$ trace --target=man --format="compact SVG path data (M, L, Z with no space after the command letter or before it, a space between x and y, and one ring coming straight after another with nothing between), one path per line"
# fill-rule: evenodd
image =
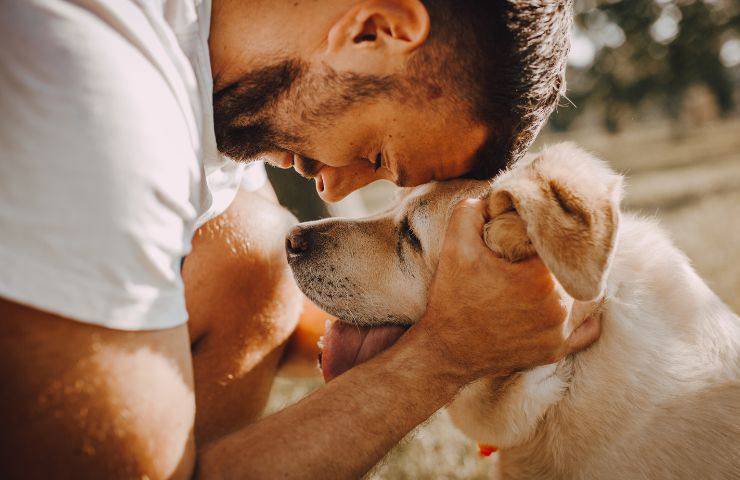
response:
M425 317L391 349L342 375L296 405L257 421L286 341L294 327L302 302L285 266L282 235L290 218L261 193L251 193L239 183L258 181L252 161L260 158L315 179L320 196L331 202L380 177L406 186L468 174L489 175L524 152L561 93L569 10L562 2L475 2L400 0L251 1L241 0L28 0L3 2L0 82L3 123L0 133L0 372L5 382L0 402L3 478L188 478L196 472L203 478L344 478L360 476L412 428L450 401L461 386L483 375L505 373L551 361L588 344L599 334L592 324L572 334L547 273L539 260L511 266L493 256L480 239L484 219L480 202L466 201L455 210ZM464 300L457 295L455 286L472 274L477 280ZM218 156L217 148L237 162Z

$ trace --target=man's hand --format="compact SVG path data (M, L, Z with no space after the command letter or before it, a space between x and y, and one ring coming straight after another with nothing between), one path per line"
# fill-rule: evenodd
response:
M427 312L418 327L429 335L431 343L439 349L440 357L462 378L469 381L487 374L503 374L557 361L565 355L585 348L599 337L600 325L597 319L590 318L579 325L570 325L567 321L567 306L551 274L537 256L519 263L510 263L496 256L485 244L482 237L483 227L487 220L483 200L463 200L456 206L449 223L441 254L439 265L430 291Z

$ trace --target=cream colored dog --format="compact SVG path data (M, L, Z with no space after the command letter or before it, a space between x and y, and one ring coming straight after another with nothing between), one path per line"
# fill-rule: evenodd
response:
M436 267L445 228L453 205L462 198L486 195L491 221L485 226L484 239L493 252L515 262L537 253L559 283L572 316L602 315L601 339L589 349L556 363L520 373L503 380L484 378L468 386L448 408L456 425L473 439L500 448L498 467L501 478L625 479L740 479L740 320L714 295L654 222L619 212L622 178L597 159L569 144L560 144L528 157L490 182L455 181L410 188L396 206L381 215L359 220L331 219L303 224L288 237L288 258L301 289L322 308L361 329L335 325L327 335L323 367L339 372L351 367L369 338L389 344L424 313L427 291Z

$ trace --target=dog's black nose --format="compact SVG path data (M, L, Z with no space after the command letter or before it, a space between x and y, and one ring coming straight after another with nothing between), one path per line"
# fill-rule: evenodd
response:
M306 254L310 249L311 245L309 236L306 231L299 226L296 226L286 235L286 250L289 256L296 256Z

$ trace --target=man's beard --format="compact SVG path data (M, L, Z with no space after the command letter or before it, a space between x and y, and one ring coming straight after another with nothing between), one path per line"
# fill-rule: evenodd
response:
M296 60L286 60L281 62L249 72L233 83L214 93L213 103L215 132L218 150L234 160L247 162L258 159L262 153L288 150L298 154L307 143L300 135L291 133L275 124L274 119L282 101L292 102L289 109L295 117L290 125L293 132L307 129L309 125L314 129L326 127L353 105L398 91L395 79L391 76L362 75L350 72L338 72L325 65L319 72L309 73L308 65Z
M238 80L214 93L213 97L214 127L218 151L235 160L247 162L256 160L265 152L284 150L284 145L296 145L301 143L301 139L280 130L269 119L269 113L275 110L279 98L287 93L304 73L306 67L296 60L288 60L249 72Z

